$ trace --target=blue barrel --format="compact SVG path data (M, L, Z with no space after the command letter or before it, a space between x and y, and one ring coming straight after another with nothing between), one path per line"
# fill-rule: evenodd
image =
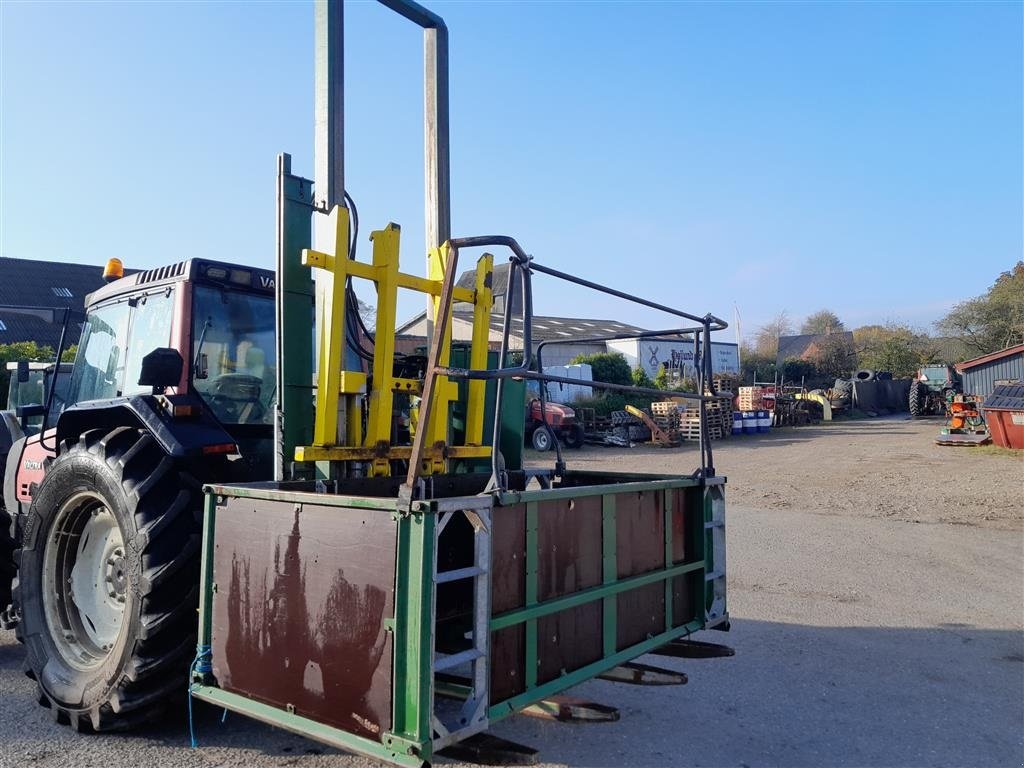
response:
M753 434L757 432L757 412L749 411L747 412L742 412L742 432L745 434Z
M731 433L733 435L738 435L743 433L743 428L742 413L738 411L733 412L733 417Z
M769 411L765 410L757 411L757 425L756 429L758 433L765 433L769 432L772 420Z

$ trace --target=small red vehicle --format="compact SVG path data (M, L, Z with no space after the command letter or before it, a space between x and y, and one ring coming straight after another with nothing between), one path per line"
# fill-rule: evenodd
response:
M525 440L539 451L549 451L552 447L552 431L563 446L576 449L582 447L584 440L584 430L582 425L577 422L575 411L566 405L549 402L545 404L544 411L549 429L544 428L544 420L542 420L541 403L540 398L534 398L527 404L526 413Z

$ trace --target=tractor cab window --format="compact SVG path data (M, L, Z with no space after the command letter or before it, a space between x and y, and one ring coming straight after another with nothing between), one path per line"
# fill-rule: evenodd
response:
M126 361L126 373L122 391L123 395L147 394L152 391L151 387L139 385L143 358L155 349L169 346L171 330L174 314L173 292L169 290L158 292L139 297L133 312Z
M125 369L125 342L127 335L130 307L125 300L95 309L90 312L83 328L68 393L68 404L92 400L112 398L118 396Z
M192 375L194 387L222 422L229 424L272 424L276 377L275 362L275 314L273 298L198 284L194 290L192 341Z

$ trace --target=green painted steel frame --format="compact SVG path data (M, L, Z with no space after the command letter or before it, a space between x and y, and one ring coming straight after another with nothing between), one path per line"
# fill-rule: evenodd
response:
M493 721L510 715L527 706L587 680L670 641L688 635L705 627L706 611L715 595L707 574L714 573L712 530L705 530L712 519L711 487L724 485L724 478L682 478L578 472L573 477L594 480L594 485L503 493L498 496L498 506L526 503L525 603L523 608L491 617L491 632L523 624L525 636L525 692L501 702L491 703L488 718ZM580 498L601 495L602 523L602 585L539 602L537 598L539 503L547 500ZM537 686L538 643L537 624L538 618L597 601L602 601L602 659ZM616 495L633 492L661 492L664 521L664 568L622 579L618 579ZM665 584L665 631L622 650L617 650L617 596L630 590L659 582ZM701 488L699 512L684 520L686 538L695 549L682 563L673 563L673 524L674 494L691 488ZM703 576L688 588L697 618L673 628L673 582L676 577L697 572Z
M525 692L488 706L489 721L500 719L676 639L706 627L706 613L715 597L711 574L715 573L714 546L712 486L724 485L724 478L657 477L600 473L573 473L579 480L592 480L594 484L497 494L494 508L526 503L525 607L490 617L490 631L523 624L525 629ZM189 691L197 698L337 747L402 766L421 766L430 762L433 752L434 581L437 512L461 506L458 497L414 502L411 514L396 510L394 499L335 495L276 489L274 483L256 483L243 486L207 486L203 538L200 602L200 649L209 649L212 640L213 560L217 505L227 496L372 509L394 515L398 521L395 614L388 627L394 633L393 728L376 742L215 687L212 675L196 673ZM599 586L538 602L539 515L541 501L601 496L602 526L602 582ZM537 619L598 600L603 604L601 659L538 686ZM664 517L665 568L621 579L617 577L616 495L638 492L660 492ZM617 651L617 596L632 589L662 581L665 589L665 632ZM700 487L702 512L686 522L686 539L694 548L682 563L674 563L672 550L674 494ZM673 628L673 579L702 571L703 578L694 581L692 598L697 617ZM480 498L466 497L466 506L479 505Z

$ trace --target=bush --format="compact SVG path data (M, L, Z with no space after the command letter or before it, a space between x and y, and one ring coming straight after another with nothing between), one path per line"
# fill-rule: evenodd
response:
M614 392L606 392L587 397L577 398L570 406L574 408L593 408L597 417L607 417L614 411L623 411L627 404L640 409L649 409L652 402L658 398L647 395L642 395Z
M654 383L642 367L638 366L632 372L631 377L633 386L644 388L654 388Z
M592 371L592 377L594 381L625 385L633 385L632 373L624 356L620 352L612 353L599 353L587 355L578 355L569 362L573 364L590 364Z
M654 380L655 387L662 389L668 389L670 384L669 379L668 372L665 365L660 365Z

